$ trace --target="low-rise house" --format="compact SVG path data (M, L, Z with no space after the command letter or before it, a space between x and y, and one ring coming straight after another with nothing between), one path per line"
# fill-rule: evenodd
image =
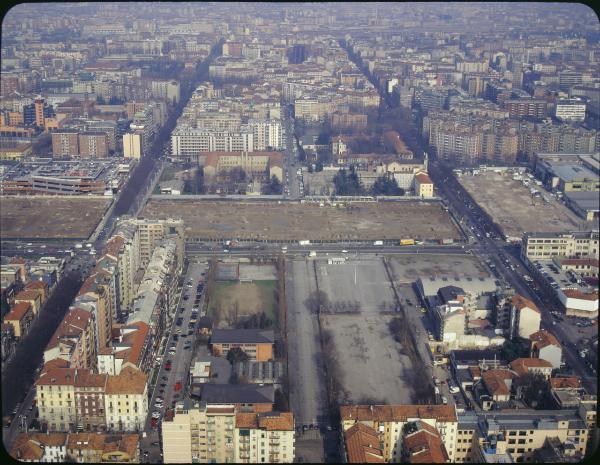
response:
M506 402L510 400L512 383L516 376L511 370L501 369L493 369L483 372L481 378L485 393L482 393L476 389L474 389L479 402L483 410L490 410L495 402Z
M547 379L549 379L553 369L553 367L551 363L545 360L538 358L518 358L511 362L510 365L511 369L519 376L524 376L530 373L533 374L539 374L543 376Z
M54 462L61 463L66 460L67 442L67 433L49 433L45 434L39 433L31 433L21 432L18 435L10 451L10 456L18 461L29 462Z
M273 359L274 334L273 330L248 329L214 329L211 337L210 344L212 348L213 355L218 356L226 357L229 350L236 348L240 348L249 356L250 360L263 361L267 361Z
M579 405L583 396L585 395L585 391L581 383L581 379L576 376L561 376L559 377L553 377L549 379L551 395L558 407L562 409L569 408L577 408Z
M235 405L240 411L253 412L267 412L273 410L274 396L274 389L273 385L238 384L215 384L210 383L202 385L201 400L208 405L231 404Z

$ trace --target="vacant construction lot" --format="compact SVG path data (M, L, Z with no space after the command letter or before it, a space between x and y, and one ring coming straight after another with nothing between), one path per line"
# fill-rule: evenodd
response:
M404 348L392 338L387 324L396 315L387 313L394 309L394 298L391 287L381 260L358 260L339 265L328 265L324 262L317 262L317 278L320 290L327 294L330 308L335 309L337 302L358 302L358 311L350 305L351 311L347 313L332 311L322 313L323 330L331 336L331 345L337 365L337 374L341 383L341 401L350 402L411 403L414 396L414 367L409 357L403 354Z
M187 237L212 238L216 239L231 238L254 240L353 240L399 239L404 238L426 239L461 238L448 215L439 204L420 202L345 203L343 207L323 206L286 202L223 201L152 199L147 204L142 215L147 218L171 218L175 212L184 219Z
M0 228L3 239L14 238L33 239L54 238L78 239L85 240L91 235L111 203L111 199L95 197L59 197L37 196L27 197L5 196L0 198Z
M277 282L272 280L267 281L243 282L216 282L213 288L209 301L208 314L216 316L217 320L229 325L233 324L237 317L249 316L253 314L258 314L264 311L267 317L273 321L276 321L276 309L274 292L277 287Z
M520 238L524 232L552 232L576 230L581 222L573 212L559 202L541 187L535 186L548 201L541 198L534 199L529 190L522 182L513 180L511 173L500 174L493 171L486 171L474 176L466 175L459 177L459 181L482 209L490 216L495 223L501 227L506 237Z
M390 256L389 261L392 271L394 280L399 283L411 283L416 281L420 277L428 277L446 275L455 276L467 276L475 278L484 277L489 277L489 273L477 257L469 255L445 254L407 254Z

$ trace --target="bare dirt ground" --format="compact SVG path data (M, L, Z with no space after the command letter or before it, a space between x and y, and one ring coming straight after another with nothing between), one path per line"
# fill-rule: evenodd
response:
M520 181L512 180L512 174L501 174L491 171L486 171L474 176L464 175L457 179L473 198L503 230L507 237L519 237L525 232L553 232L577 230L579 224L584 222L572 212L548 193L542 186L533 185L548 201L532 198L530 191Z
M87 239L93 232L113 199L81 196L77 197L61 197L33 196L29 197L3 196L0 200L0 229L3 239L16 238L28 238L37 239L48 238Z
M209 311L210 314L216 314L219 321L226 323L231 321L235 321L236 317L249 316L264 311L268 317L275 321L275 303L273 291L276 289L276 281L258 281L256 282L217 282L214 287L213 294L210 298Z
M311 204L244 201L208 201L193 199L151 199L144 208L143 216L147 218L163 218L172 217L174 211L185 221L187 237L222 239L233 238L251 240L338 240L377 240L411 238L424 240L450 238L458 240L460 235L441 205L424 202L401 202L357 203L334 207Z

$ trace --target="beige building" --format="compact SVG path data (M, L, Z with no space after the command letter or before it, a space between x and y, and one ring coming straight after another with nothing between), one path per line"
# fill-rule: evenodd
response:
M140 131L136 131L132 133L127 133L123 135L123 152L125 158L130 158L139 159L143 156L142 138L142 134Z
M162 423L163 445L163 463L190 463L194 462L207 463L235 463L235 421L236 417L235 406L231 404L213 405L209 407L204 403L186 400L177 404L172 421L166 418Z
M544 233L525 233L523 237L521 253L523 259L536 260L543 260L558 256L563 257L589 257L597 258L600 251L599 242L600 234L597 232Z
M294 463L294 418L292 412L267 412L265 413L236 413L234 438L235 450L235 463Z
M177 251L177 259L179 270L183 267L185 240L184 224L182 219L151 220L145 219L133 220L139 231L140 266L144 267L148 265L154 249L159 241L163 239L170 238L175 240Z
M380 435L380 442L383 446L383 457L386 462L399 462L402 455L402 439L403 429L406 423L420 420L424 423L437 429L451 461L454 461L455 442L457 435L457 416L454 406L446 405L345 405L340 407L342 429L343 433L357 423L361 423L371 428Z
M186 400L177 404L172 418L166 417L162 424L164 463L191 463L195 462L206 463L268 463L279 462L292 463L294 458L294 421L292 413L267 412L263 413L241 412L232 404L214 404L210 406L203 402Z
M112 282L101 274L96 273L89 276L81 287L73 304L88 311L93 312L96 325L96 339L100 348L109 346L112 338L112 330L113 316L116 311L116 290L111 286Z
M240 168L244 170L250 178L258 177L262 179L269 179L275 175L281 183L283 179L283 169L282 154L278 152L211 152L206 154L206 161L204 165L204 172L207 177L214 177L220 173L227 172L235 168Z
M77 130L73 129L63 129L52 132L52 141L53 157L58 158L75 157L79 156L79 135Z
M106 426L109 430L126 431L141 431L144 427L148 411L148 377L142 372L129 366L122 369L118 376L109 376L108 379L104 398L105 402Z
M420 172L415 175L415 195L424 198L432 198L434 195L433 187L434 187L433 183L427 173Z
M64 431L73 430L77 423L77 415L75 401L75 378L77 370L73 368L51 368L42 372L36 383L36 397L40 423L47 425L48 431Z

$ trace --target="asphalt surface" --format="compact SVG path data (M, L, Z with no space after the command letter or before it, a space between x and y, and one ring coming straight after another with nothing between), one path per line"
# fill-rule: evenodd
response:
M518 293L531 300L538 306L542 313L542 322L541 327L549 330L561 341L563 348L563 359L571 366L574 373L582 378L583 385L588 391L593 393L597 392L597 377L591 374L576 353L576 349L580 344L580 339L573 332L563 328L563 324L552 324L555 320L550 312L559 308L555 297L542 290L541 282L536 283L537 291L524 280L524 274L530 275L520 259L519 248L509 244L499 238L500 231L488 221L482 210L475 204L471 200L449 170L442 171L440 164L434 160L430 165L430 174L438 190L442 192L455 216L463 219L472 229L477 240L472 246L473 253L488 256L501 279L511 285ZM573 320L565 319L566 326L575 324Z
M152 412L157 412L161 415L157 423L161 422L167 409L172 408L176 402L183 399L188 388L189 371L197 336L197 324L190 324L192 308L197 307L201 310L204 300L204 292L200 291L200 301L198 305L194 304L197 293L197 286L202 276L208 269L208 265L204 265L202 261L190 260L173 321L169 329L165 332L154 367L150 375L151 380L157 370L156 382L150 385L150 392L148 417L144 429L147 433L147 437L143 438L140 446L141 456L146 463L156 463L162 460L162 439L159 426L151 427ZM157 397L161 397L163 401L162 406L155 406ZM181 380L181 390L175 392L175 384ZM172 365L170 370L165 369L166 363L170 360ZM182 318L182 325L177 325L178 318ZM171 347L175 347L175 354L170 354ZM178 335L178 341L174 340L174 335ZM189 296L188 300L184 300L184 296ZM201 316L200 310L197 317ZM191 287L187 284L191 281Z

